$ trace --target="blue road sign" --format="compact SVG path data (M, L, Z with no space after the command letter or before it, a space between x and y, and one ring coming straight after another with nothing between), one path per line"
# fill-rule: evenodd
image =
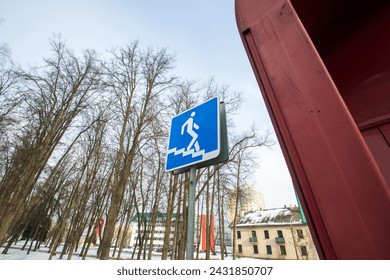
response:
M174 117L171 122L171 125L166 163L166 171L171 171L188 166L194 165L201 162L215 158L220 154L220 139L219 98L215 97Z

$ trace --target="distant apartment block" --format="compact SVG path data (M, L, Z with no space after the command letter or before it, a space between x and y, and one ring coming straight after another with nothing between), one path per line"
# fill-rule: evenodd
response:
M166 213L158 213L155 224L151 224L151 220L152 216L151 213L144 213L141 218L136 216L132 219L131 223L132 235L130 239L129 246L132 247L136 246L138 243L146 239L148 246L152 240L153 248L162 248L164 244L164 238L166 230ZM171 227L169 233L169 245L171 245L174 239L176 214L172 219Z
M257 190L254 186L246 185L241 188L240 191L238 203L238 215L241 216L246 212L260 210L265 208L265 204L263 195L261 191ZM228 194L229 216L229 220L233 222L236 203L236 191L230 191Z

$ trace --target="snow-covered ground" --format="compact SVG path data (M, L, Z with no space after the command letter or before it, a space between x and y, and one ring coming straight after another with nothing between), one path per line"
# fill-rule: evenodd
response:
M73 254L72 261L48 261L48 248L42 248L38 251L27 254L27 250L20 250L23 243L19 242L5 254L0 254L0 265L1 279L37 279L42 280L65 279L91 279L98 280L117 279L123 276L132 277L136 275L137 279L154 279L158 276L158 280L191 279L209 278L214 279L234 280L263 277L263 278L282 279L296 278L303 279L327 279L331 278L368 279L376 275L386 275L390 261L292 261L248 259L232 260L230 255L225 261L216 260L219 256L212 256L214 260L208 261L160 261L161 257L156 251L151 261L141 261L125 259L130 256L129 252L124 252L119 261L81 261L77 253ZM87 260L97 260L95 256L97 248L92 248L89 252ZM185 273L180 275L168 273L172 272ZM52 260L58 260L59 252ZM127 271L131 271L131 274L122 274ZM63 260L68 259L65 254Z
M2 246L0 249L0 261L3 260L48 260L50 254L49 249L43 245L36 251L31 250L29 254L27 254L29 246L26 246L24 250L21 250L24 244L24 241L20 241L12 245L7 254L2 254L4 249ZM120 256L120 260L130 260L132 255L132 250L124 248ZM96 255L98 247L93 247L89 249L86 260L97 260ZM79 248L78 252L74 252L71 258L73 260L79 260L83 259L79 255L81 248ZM152 260L161 260L161 253L157 252L152 252ZM52 260L59 260L60 254L61 256L62 247L58 247L57 254L53 256ZM211 255L211 260L221 260L220 255ZM199 252L199 259L205 259L205 253ZM113 259L117 259L118 250L113 258L112 256L112 250L109 256ZM231 260L232 258L231 254L224 258L227 260ZM64 255L61 260L68 260L68 255ZM194 257L196 256L196 252L194 252ZM135 256L136 259L136 253Z
M4 247L1 248L0 259L1 260L48 260L50 253L49 254L49 249L43 246L39 249L36 251L31 250L29 254L27 254L28 250L28 246L23 250L21 250L23 244L22 242L18 242L17 244L12 245L12 246L7 253L8 254L2 254ZM58 260L61 252L60 250L63 248L58 248L57 252L59 252L51 259L56 260ZM82 259L76 252L72 257L72 259L78 260ZM96 257L90 256L88 256L88 259L96 259ZM66 260L68 256L64 254L63 259ZM91 252L92 254L92 249Z

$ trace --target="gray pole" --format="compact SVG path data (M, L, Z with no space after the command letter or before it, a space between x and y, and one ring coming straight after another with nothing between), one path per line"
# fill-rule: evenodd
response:
M191 166L189 175L190 183L189 187L188 206L188 210L187 231L186 252L186 260L192 260L193 258L194 244L194 240L195 218L195 202L196 180L196 168L195 166Z

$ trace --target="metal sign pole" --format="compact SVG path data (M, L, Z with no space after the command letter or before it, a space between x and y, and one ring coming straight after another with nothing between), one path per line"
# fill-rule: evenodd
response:
M181 174L189 171L190 181L188 195L187 239L186 244L186 260L193 260L195 232L195 203L196 181L196 169L205 167L226 161L229 157L227 141L226 114L225 106L223 102L219 103L219 98L215 97L172 118L165 169L168 173L172 171L174 175Z
M188 207L187 233L186 250L186 260L193 260L194 242L195 220L195 202L196 180L196 168L195 166L191 166L189 173L189 178L190 182L189 186Z

